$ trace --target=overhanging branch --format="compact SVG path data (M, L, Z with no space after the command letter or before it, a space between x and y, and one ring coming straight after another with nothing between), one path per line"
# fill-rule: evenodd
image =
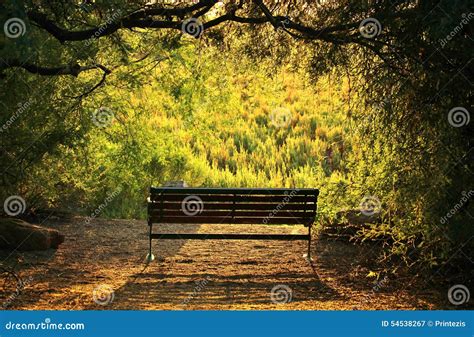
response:
M184 17L199 17L203 16L210 11L217 2L217 0L202 0L195 5L179 8L168 8L158 7L141 9L121 17L114 18L111 16L108 22L100 26L83 30L70 30L62 28L44 14L37 11L31 11L27 13L29 19L39 27L45 30L52 35L62 43L69 41L80 41L107 36L114 33L120 29L147 28L158 29L170 29L181 30ZM245 24L261 24L270 23L276 28L282 27L282 23L285 21L284 30L292 30L303 35L309 39L331 40L329 34L337 32L348 32L358 27L359 22L355 22L347 24L337 25L317 29L293 22L286 17L282 16L273 16L270 11L264 4L262 0L254 0L258 7L262 9L264 16L252 17L247 17L237 16L236 12L242 5L236 6L231 12L227 13L203 23L203 26L205 30L216 26L225 22L230 21Z
M62 43L69 41L82 41L99 38L110 35L121 29L147 28L154 29L169 29L182 30L183 19L193 17L205 17L219 0L200 0L197 4L174 8L158 6L146 7L120 17L120 10L116 10L105 23L97 27L80 30L69 30L61 27L55 22L48 18L46 14L33 10L27 13L28 17L32 23L49 33ZM287 17L273 14L262 0L250 0L263 12L263 16L255 16L252 12L247 16L240 16L235 13L243 8L244 1L242 0L226 10L229 12L203 22L203 29L206 30L227 22L258 25L270 23L273 27L283 29L294 38L306 40L318 40L335 44L349 44L354 43L371 50L383 48L378 41L373 40L369 41L365 40L357 32L359 20L347 23L335 24L326 27L316 28L293 21ZM23 64L11 61L7 67L21 67L32 73L49 76L60 75L70 75L77 76L81 72L91 67L82 67L77 64L73 64L54 67L43 67L32 64ZM108 72L103 69L105 77Z
M40 66L30 63L24 63L19 60L3 60L4 65L0 69L0 71L10 68L22 68L26 70L31 73L46 76L71 75L77 77L81 72L94 69L101 69L105 75L110 74L110 70L104 66L98 64L86 66L81 66L77 63L71 63L67 65L62 65L54 67L50 67Z

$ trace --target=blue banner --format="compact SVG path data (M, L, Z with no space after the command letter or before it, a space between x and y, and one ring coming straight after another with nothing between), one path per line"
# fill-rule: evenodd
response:
M139 311L1 311L0 316L0 336L64 336L68 337L83 336L91 337L100 336L129 336L199 336L212 337L237 336L242 337L261 336L316 336L320 337L353 336L375 337L380 336L414 336L470 337L474 336L472 311L290 311Z

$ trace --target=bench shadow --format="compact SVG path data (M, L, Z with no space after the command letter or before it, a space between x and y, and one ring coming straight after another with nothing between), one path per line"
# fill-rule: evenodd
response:
M147 310L160 309L174 310L225 309L237 305L252 308L252 305L259 306L268 304L269 308L275 304L272 300L271 295L273 287L280 287L280 292L283 297L287 296L287 289L291 289L291 303L295 303L312 300L322 302L345 298L344 296L322 282L315 271L314 266L307 273L295 272L280 272L260 274L246 273L231 275L223 275L213 272L182 273L178 275L173 275L166 270L172 269L164 263L157 266L145 266L140 272L130 276L129 280L121 287L114 290L114 302L104 307L93 304L83 309L89 310L106 309L118 310L143 309Z
M31 276L31 281L21 294L12 304L11 309L26 309L47 301L48 309L61 309L75 305L76 300L82 303L82 299L70 290L78 286L85 286L107 284L110 276L107 270L114 264L119 268L127 268L144 264L145 258L148 252L148 226L146 222L141 220L111 220L99 218L92 219L87 223L83 217L75 217L66 222L61 220L48 220L42 225L57 229L66 234L66 241L56 250L52 249L40 252L22 252L0 251L0 257L4 260L8 257L9 264L14 264L16 260L21 261L16 269L24 279L27 275ZM153 240L153 252L159 261L173 259L185 243L185 240L163 241ZM163 224L154 226L154 232L170 232L197 233L202 225L198 224L183 225L173 225ZM37 288L37 284L48 284L47 288L43 287ZM95 249L87 249L92 241ZM62 296L50 296L50 294L62 294ZM11 296L10 292L0 298ZM130 244L130 238L133 238L133 245ZM88 298L92 298L92 294L87 294Z

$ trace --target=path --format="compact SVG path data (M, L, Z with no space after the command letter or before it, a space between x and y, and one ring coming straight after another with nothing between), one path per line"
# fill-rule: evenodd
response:
M15 259L22 258L22 265L30 266L19 271L23 279L31 277L21 295L11 300L13 309L219 309L276 309L285 310L328 309L332 310L377 309L438 309L446 305L442 294L415 286L405 289L411 275L381 282L379 291L374 292L374 279L367 278L368 271L376 269L373 260L372 246L362 247L340 242L320 240L313 244L314 263L309 264L302 256L305 251L306 242L255 241L154 241L156 260L146 268L143 262L147 247L147 224L143 221L135 221L95 219L89 224L85 223L84 218L76 217L66 221L57 219L47 223L52 227L60 229L66 236L66 241L56 252L26 253L10 257L6 262L11 265ZM187 232L192 232L281 233L304 230L288 226L202 225L182 225ZM271 298L271 290L277 285L287 294L288 303L274 303ZM93 300L93 292L97 287L114 293L107 298L98 299L109 303L103 306L96 304ZM3 261L7 253L0 252Z

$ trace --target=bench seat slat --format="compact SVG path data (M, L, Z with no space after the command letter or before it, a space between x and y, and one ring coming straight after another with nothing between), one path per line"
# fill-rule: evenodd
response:
M268 203L236 203L235 205L232 203L215 203L203 202L201 208L204 210L250 210L266 210L271 211L275 209L286 210L300 210L302 211L316 208L316 203L300 203L290 204ZM186 210L186 205L179 202L163 202L163 204L156 202L149 202L148 205L148 210L152 212L152 211L164 209L165 210L180 210L184 207Z
M284 203L315 202L317 197L313 195L304 196L300 195L285 195L281 196L267 195L222 195L214 194L210 195L204 194L193 194L191 200L199 200L203 202L251 202L259 203L268 202ZM182 202L188 198L188 195L172 194L159 194L157 195L152 195L150 199L156 202L163 200L164 201L171 201Z
M231 210L208 210L204 209L201 213L194 215L197 216L215 216L220 217L231 216L240 217L244 216L249 217L266 217L271 214L278 217L308 217L315 216L315 212L311 210L306 212L302 211L279 211L271 212L273 211L237 210L234 212ZM181 210L163 210L162 214L160 210L154 210L149 213L154 217L167 216L188 216Z
M309 240L309 236L306 234L215 234L191 233L175 234L177 233L165 234L154 233L150 235L152 239L171 239L175 240L188 239L199 239L203 240L214 239L220 239L243 240L283 240L287 241L298 240Z
M153 195L162 193L165 194L185 194L189 195L198 194L231 194L268 195L283 195L292 193L298 195L305 195L310 194L315 195L319 195L319 189L307 188L294 189L288 188L194 188L172 187L150 187L150 194Z
M173 223L180 224L178 223L187 224L197 223L206 224L303 224L313 223L314 219L310 217L300 218L290 218L270 217L266 218L262 217L230 217L232 216L224 217L195 216L178 216L158 217L152 216L148 219L154 223Z

